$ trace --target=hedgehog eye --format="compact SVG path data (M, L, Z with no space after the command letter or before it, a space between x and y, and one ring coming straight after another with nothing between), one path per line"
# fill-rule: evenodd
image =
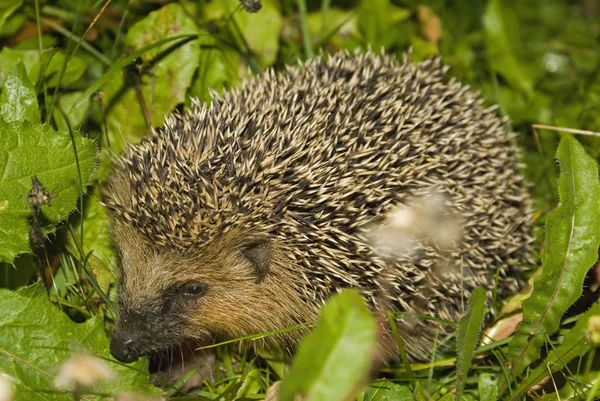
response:
M180 294L186 297L193 298L198 297L202 295L206 292L207 288L207 285L200 283L192 283L184 285L180 288Z

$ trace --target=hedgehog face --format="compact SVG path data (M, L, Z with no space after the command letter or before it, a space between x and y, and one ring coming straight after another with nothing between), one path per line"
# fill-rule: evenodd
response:
M164 249L156 249L131 227L117 225L116 232L122 260L121 285L119 299L119 317L111 343L111 353L121 362L130 362L145 354L174 346L191 339L203 342L240 337L277 329L298 323L293 316L282 315L280 310L273 316L267 316L269 307L278 298L283 305L299 301L289 283L289 279L281 277L287 269L278 268L281 264L274 255L274 241L265 236L236 232L224 234L196 252L187 255ZM284 310L295 311L297 306L290 306Z

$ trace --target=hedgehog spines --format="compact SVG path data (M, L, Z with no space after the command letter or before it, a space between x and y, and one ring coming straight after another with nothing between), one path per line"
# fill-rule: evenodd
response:
M393 56L368 52L362 55L343 52L327 57L323 55L278 74L271 70L243 82L239 88L222 95L214 95L210 106L193 101L189 112L172 114L161 127L139 144L128 148L118 167L108 198L116 217L132 225L159 246L182 252L197 251L228 230L239 229L269 235L287 248L306 285L304 294L316 307L341 287L357 287L374 308L385 298L403 312L432 313L442 319L454 319L462 312L463 297L480 284L491 292L494 271L500 269L504 276L517 272L530 253L530 205L522 177L518 174L517 153L494 108L485 108L479 95L453 79L445 80L447 69L437 57L414 65L406 55L399 64ZM366 228L379 221L396 206L439 190L448 195L448 208L464 222L463 246L442 257L439 249L421 244L414 257L399 256L392 262L377 253L369 241ZM503 286L507 291L516 289L518 279L505 278ZM127 196L119 196L122 186L129 186Z

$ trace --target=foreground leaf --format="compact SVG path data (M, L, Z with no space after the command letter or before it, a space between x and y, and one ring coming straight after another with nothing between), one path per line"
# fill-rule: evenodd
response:
M281 384L280 393L280 401L295 400L299 395L303 401L320 400L326 401L348 400L362 389L362 385L366 382L375 353L377 332L374 319L356 290L347 290L331 298L323 308L321 317L313 333L309 334L300 345L291 371Z
M113 361L108 350L108 342L101 318L93 318L81 324L74 323L63 313L50 303L42 286L38 284L16 292L0 289L0 370L15 383L17 392L14 401L44 400L67 401L73 400L73 395L56 390L54 382L59 365L71 355L71 350L84 350L101 359L115 375L115 381L102 383L94 389L94 393L107 394L115 394L127 390L142 391L147 394L159 392L148 384L147 374L141 373L147 370L145 363L139 362L129 365L123 365ZM102 399L90 395L91 399Z
M511 396L514 399L518 399L524 395L531 387L538 383L552 372L557 372L565 368L570 361L577 357L583 356L584 354L592 349L589 339L587 337L590 317L600 315L600 303L596 302L589 310L579 316L576 325L566 331L563 340L561 344L551 349L545 360L538 366L528 373L527 377L520 383Z
M41 210L47 224L45 230L50 231L74 209L81 189L85 190L85 186L94 168L96 156L96 147L93 141L74 134L74 139L79 161L79 167L76 163L71 138L68 133L55 131L49 126L22 121L7 123L0 119L0 261L12 262L17 255L30 250L28 235L30 227L31 208L27 203L26 196L32 186L31 177L35 175L49 192L55 197L49 206L42 206ZM78 168L80 169L84 187L82 189L79 181Z
M546 339L557 331L561 318L565 312L581 295L585 276L597 260L600 243L600 185L598 181L598 166L576 139L570 136L564 136L560 143L557 154L561 167L561 174L558 181L560 205L547 216L545 247L542 254L543 271L534 281L534 289L530 297L523 302L523 319L510 345L509 356L512 363L512 374L517 377L528 365L540 358L540 350Z
M459 349L457 364L457 382L455 396L455 400L460 400L467 378L468 373L475 348L478 344L479 337L481 332L485 314L486 298L485 290L478 286L473 292L470 299L467 314L460 319L458 333L458 351Z

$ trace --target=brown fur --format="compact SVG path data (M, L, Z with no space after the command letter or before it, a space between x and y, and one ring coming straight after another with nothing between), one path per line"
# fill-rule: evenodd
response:
M145 306L169 287L190 281L200 281L206 283L208 287L206 294L196 301L186 317L187 325L181 328L182 337L205 339L216 341L246 336L250 333L261 333L275 331L305 323L314 323L318 314L317 306L301 300L303 282L297 273L298 266L285 257L285 249L274 243L272 247L271 266L268 276L258 285L249 264L239 253L235 244L248 235L239 231L228 232L207 246L185 255L154 246L129 225L117 222L114 229L122 260L121 299L130 308L144 310ZM284 335L269 335L257 343L267 348L281 349L291 351L305 331L301 330Z

